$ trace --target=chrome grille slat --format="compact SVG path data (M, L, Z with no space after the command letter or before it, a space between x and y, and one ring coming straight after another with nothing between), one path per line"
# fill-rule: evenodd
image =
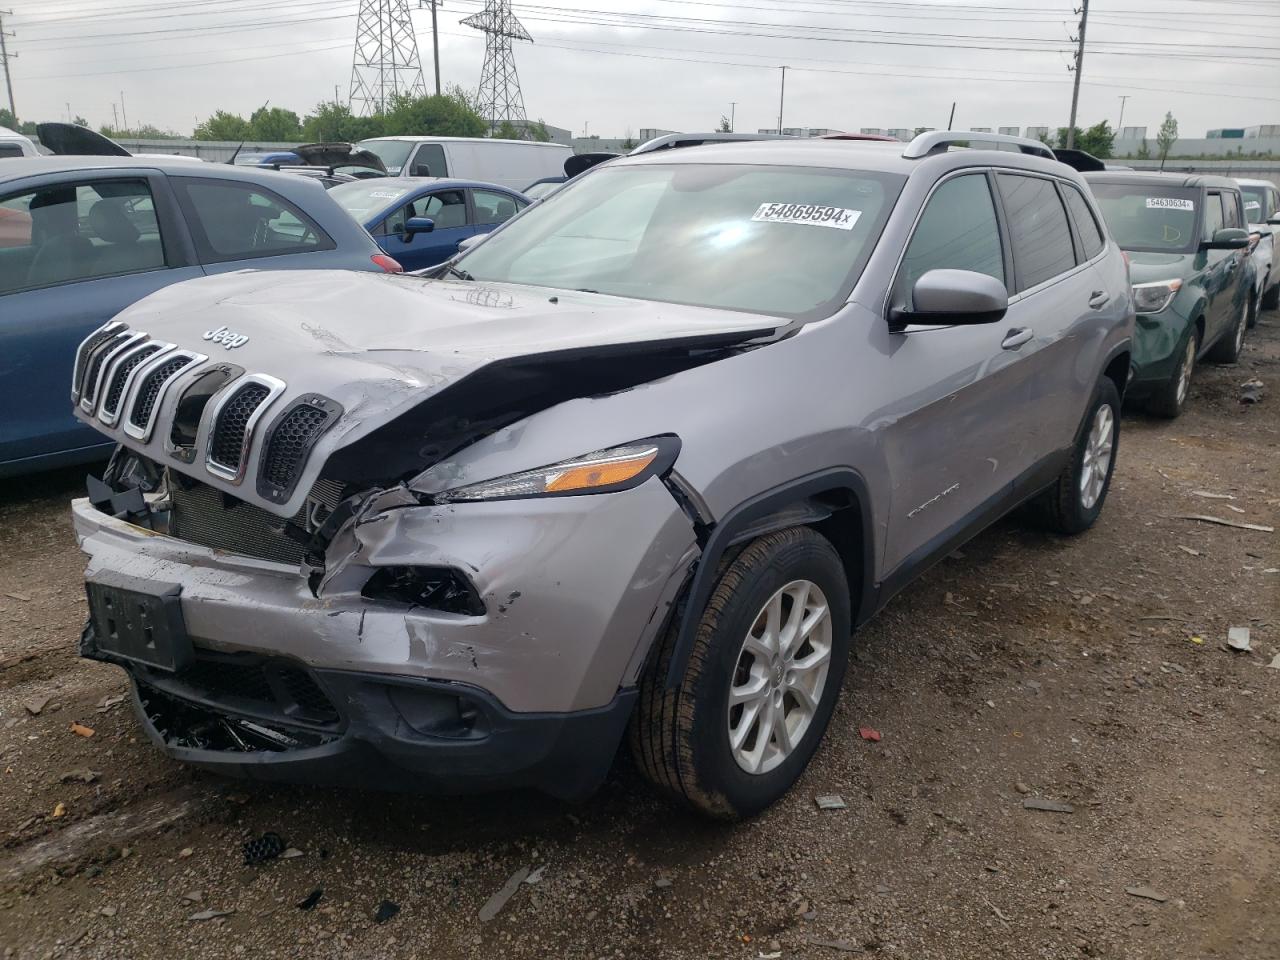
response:
M206 469L214 475L237 484L243 479L250 456L256 425L272 402L286 388L283 382L261 374L253 374L234 381L223 389L220 396L211 402L212 411L208 416L208 434L206 450Z
M203 355L180 349L155 358L135 372L138 383L129 414L125 419L124 432L131 437L146 442L150 438L155 412L159 407L172 381L181 373L206 359Z
M126 329L125 325L118 321L110 321L95 331L81 343L77 349L73 370L72 387L72 396L73 402L78 402L82 394L86 370L91 353L114 335Z
M97 401L100 392L105 369L118 353L142 338L145 334L130 332L127 328L123 328L91 350L87 364L79 402L82 410L93 415Z
M134 371L158 353L171 349L172 345L157 341L145 340L121 353L108 369L105 380L105 393L99 406L98 419L106 425L113 425L118 420L122 405L132 384Z

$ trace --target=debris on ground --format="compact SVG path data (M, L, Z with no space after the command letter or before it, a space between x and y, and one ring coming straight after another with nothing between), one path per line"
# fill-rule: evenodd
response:
M125 698L124 694L113 696L106 696L99 701L96 712L101 713L105 713L113 707L123 702Z
M57 819L66 815L66 807L64 802L57 802L51 815L51 819Z
M221 910L210 909L198 912L188 917L189 921L201 922L231 915L235 912L234 909L228 910Z
M29 714L33 716L38 716L50 702L52 698L49 696L38 696L27 699L23 704L24 707Z
M842 952L855 953L860 953L864 952L864 948L860 945L843 940L827 940L815 938L810 938L808 942L813 945Z
M1249 627L1229 627L1228 634L1227 644L1230 649L1240 652L1251 652L1250 633Z
M1265 384L1259 378L1252 378L1240 384L1239 393L1239 402L1243 404L1255 404L1261 402L1265 394Z
M7 592L5 597L24 602L30 602L32 598L28 595L12 592Z
M193 855L194 851L193 847L185 847L180 850L177 855L179 859L187 859Z
M673 885L673 881L667 877L660 877L655 883L655 887L659 889L670 889Z
M280 854L280 859L290 859L302 857L305 854L300 849L293 847L289 847Z
M1222 500L1235 500L1235 495L1224 493L1218 493L1202 490L1193 490L1192 495L1207 499Z
M1189 638L1191 643L1198 645L1202 645L1204 642L1203 638L1197 635L1194 635Z
M296 904L296 908L301 910L308 911L313 909L319 902L323 896L323 889L317 887L303 900Z
M198 904L203 901L203 893L200 891L190 891L183 894L181 898L185 901Z
M524 883L531 885L541 882L548 866L544 864L535 869L525 878Z
M278 857L285 851L285 844L281 837L276 832L267 832L257 839L246 842L243 846L244 865L255 865Z
M861 738L866 741L875 742L879 742L882 738L881 733L873 728L867 727L860 727L858 731Z
M1020 794L1025 795L1031 793L1031 787L1024 782L1018 780L1015 784L1015 790Z
M1193 520L1241 529L1270 533L1275 533L1275 528L1270 526L1230 520L1208 515L1177 515L1175 519Z
M105 906L99 909L99 914L108 918L114 918L119 910L113 906Z
M383 900L379 905L374 916L374 922L378 924L383 924L390 920L400 912L400 905L390 900Z
M493 919L504 908L506 904L517 891L531 872L529 867L523 867L513 873L507 881L481 908L478 915L481 922L487 922Z
M815 798L816 806L821 810L838 810L847 809L847 805L841 796L837 795L820 795Z
M1277 653L1269 665L1269 669L1275 669L1280 670L1280 653Z
M1056 800L1032 797L1026 797L1023 802L1024 809L1069 814L1074 812L1074 805Z
M69 770L61 774L58 779L60 783L66 783L74 781L80 781L87 784L95 782L101 775L99 771L95 771L87 768L80 768Z
M95 734L95 730L78 722L73 721L70 725L70 730L72 733L85 738L92 738Z
M1130 886L1125 888L1126 893L1135 897L1151 900L1161 904L1167 902L1168 897L1160 893L1149 886L1143 885L1141 886Z
M1180 544L1178 544L1176 548L1192 556L1201 556L1200 551L1194 549Z

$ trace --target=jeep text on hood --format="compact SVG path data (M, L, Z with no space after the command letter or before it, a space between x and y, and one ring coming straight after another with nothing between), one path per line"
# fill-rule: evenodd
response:
M323 470L326 480L384 486L405 480L482 435L564 400L617 391L716 359L730 349L774 333L785 321L719 310L620 299L590 294L343 272L274 273L247 271L178 284L138 302L84 341L77 354L72 392L77 417L152 461L282 517L296 516Z

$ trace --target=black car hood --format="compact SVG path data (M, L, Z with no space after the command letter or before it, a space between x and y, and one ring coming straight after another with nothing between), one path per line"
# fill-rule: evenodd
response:
M110 139L88 128L75 124L56 122L37 124L37 135L42 145L56 155L75 156L107 156L126 157L133 156L126 149Z
M382 159L370 151L358 148L351 143L339 142L325 142L302 145L292 148L292 152L299 156L306 165L324 167L359 167L374 170L386 175L387 171Z

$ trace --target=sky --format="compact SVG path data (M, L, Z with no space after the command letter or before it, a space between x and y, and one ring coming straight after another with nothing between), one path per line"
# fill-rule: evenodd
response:
M620 138L647 128L706 131L731 114L739 131L777 126L782 64L787 66L783 125L857 130L864 127L946 127L953 100L956 128L1067 124L1071 99L1071 62L1079 19L1071 0L998 0L964 3L953 0L717 0L701 4L683 0L515 0L513 10L535 41L514 46L527 115L573 131ZM96 126L113 123L113 105L134 126L147 123L184 134L218 108L247 115L266 101L305 114L323 100L347 99L359 0L4 0L14 13L4 18L17 112L25 120L67 119L68 109ZM1105 119L1117 127L1124 95L1124 126L1146 126L1152 138L1166 111L1175 113L1183 137L1200 137L1207 129L1280 122L1280 3L1250 0L1091 0L1078 120L1083 128ZM443 0L438 12L441 75L445 85L479 86L485 37L458 21L481 10L484 0ZM400 0L410 7L428 87L432 85L431 14L415 0Z

